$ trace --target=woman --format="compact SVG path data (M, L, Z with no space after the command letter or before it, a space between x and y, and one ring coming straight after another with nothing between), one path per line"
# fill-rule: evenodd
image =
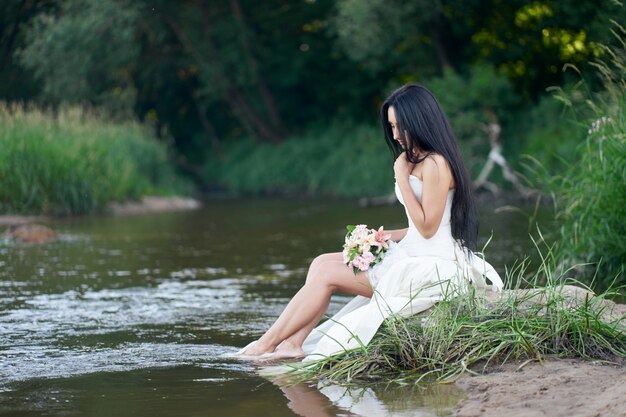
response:
M492 282L494 291L502 288L502 280L490 265L471 252L476 248L478 224L470 180L446 116L432 93L421 85L409 84L398 89L387 98L381 107L381 119L387 143L394 155L395 193L405 209L409 228L390 231L391 239L390 248L381 262L369 270L355 273L345 265L341 252L323 254L315 258L309 268L305 284L292 299L278 319L261 338L242 349L238 354L269 359L306 356L308 360L368 344L384 319L392 314L410 315L425 310L448 294L466 289L468 283L485 288L485 276ZM332 293L337 291L358 295L334 316L316 328L327 309Z

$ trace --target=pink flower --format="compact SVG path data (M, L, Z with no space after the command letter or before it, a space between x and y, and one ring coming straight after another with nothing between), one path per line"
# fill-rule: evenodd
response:
M376 231L374 236L375 240L379 242L383 242L391 238L391 234L388 234L384 233L383 226L379 226L381 227Z
M364 266L363 259L361 256L357 256L352 262L354 267L358 268L360 270L364 270Z
M367 251L365 251L362 256L362 259L367 263L368 267L369 265L375 258L375 257L371 252Z
M364 254L356 257L353 261L353 265L362 271L364 271L368 269L370 265L370 264L374 259L375 258L371 252L365 252Z

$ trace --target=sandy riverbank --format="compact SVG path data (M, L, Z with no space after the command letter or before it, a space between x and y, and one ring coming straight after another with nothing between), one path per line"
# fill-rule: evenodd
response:
M154 213L183 210L190 210L199 208L202 204L196 199L173 196L175 197L167 197L145 196L141 200L136 202L116 203L110 204L107 211L114 215L130 215ZM0 225L6 225L30 223L45 223L54 220L54 217L46 216L10 215L0 215Z
M201 205L201 203L195 199L175 196L173 197L167 197L145 196L138 202L114 203L109 206L111 212L116 215L121 215L142 214L164 212L170 211L189 210L198 209Z
M532 362L518 370L520 364L510 363L479 376L465 375L455 383L465 391L468 398L459 402L454 415L458 417L544 417L626 417L626 360L621 360L619 365L606 364L578 359L547 359L542 363ZM610 321L621 318L621 323L626 325L626 305L609 303L605 311L606 317Z
M505 364L500 370L479 376L465 376L455 383L465 390L468 398L460 401L454 415L460 417L537 417L541 416L566 417L626 416L626 365L608 365L574 359L548 359L543 364L531 363L517 371L517 364Z

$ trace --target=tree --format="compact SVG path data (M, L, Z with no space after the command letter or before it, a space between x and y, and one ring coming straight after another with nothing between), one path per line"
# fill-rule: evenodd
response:
M14 57L15 51L24 45L24 35L23 26L35 17L42 13L48 13L56 9L57 5L55 1L33 0L21 0L0 2L0 81L0 98L7 100L27 100L36 97L39 86L30 72L25 70Z
M426 72L441 71L452 64L444 37L444 19L442 2L423 0L410 2L374 0L366 2L355 0L339 0L336 4L336 13L332 21L332 29L337 35L339 46L344 49L348 56L370 71L382 73L399 68L408 68L412 71ZM435 59L437 66L430 65Z
M95 0L82 1L72 0L64 2L58 10L40 14L31 22L29 31L26 32L25 46L17 52L20 60L25 67L33 71L36 77L42 81L42 93L45 99L55 102L83 102L90 101L97 105L106 105L112 110L129 112L134 104L135 89L132 77L133 71L132 67L137 58L139 50L136 40L135 24L139 15L139 9L133 2L120 0L113 2L103 2Z

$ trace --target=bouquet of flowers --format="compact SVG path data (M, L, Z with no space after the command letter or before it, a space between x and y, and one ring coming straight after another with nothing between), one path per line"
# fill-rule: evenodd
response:
M391 235L385 233L382 225L378 230L374 229L368 229L366 224L355 225L350 225L346 226L348 232L345 238L345 243L343 246L343 260L349 268L352 268L355 275L360 271L366 271L369 267L374 265L381 261L389 247L389 242Z

